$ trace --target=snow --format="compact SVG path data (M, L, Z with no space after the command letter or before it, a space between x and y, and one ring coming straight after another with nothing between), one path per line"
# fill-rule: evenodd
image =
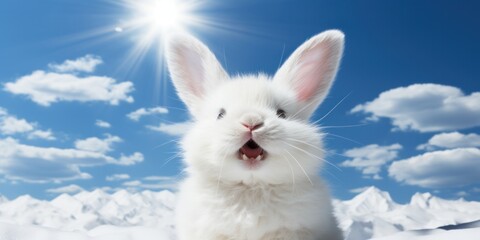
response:
M111 239L120 240L152 240L173 239L173 235L170 234L163 229L150 228L137 226L138 227L126 227L104 226L99 227L87 233L75 231L72 232L46 228L37 226L26 226L3 223L0 222L0 239L5 240L113 240Z
M407 231L385 237L372 239L373 240L403 240L407 239L424 240L449 240L456 239L460 240L462 239L467 240L472 239L470 240L477 239L480 234L480 228L475 228L471 229L451 230L449 231L437 229L429 230Z
M123 190L110 194L98 189L91 192L83 191L74 195L62 194L50 201L43 201L25 195L12 200L0 196L0 240L97 240L104 239L127 240L175 240L173 220L176 197L174 193L167 191L155 192L151 191L133 192ZM335 212L348 240L362 240L366 239L387 240L408 239L412 240L443 239L472 239L476 236L480 236L480 202L470 202L463 200L447 200L436 197L429 193L416 193L408 204L397 204L389 194L374 187L370 187L350 200L344 201L334 200Z

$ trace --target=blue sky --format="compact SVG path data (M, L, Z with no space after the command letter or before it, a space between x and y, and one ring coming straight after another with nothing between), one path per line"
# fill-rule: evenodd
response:
M480 106L480 60L479 4L475 1L325 1L321 0L204 1L194 13L210 21L210 25L188 24L189 31L208 45L231 74L261 72L273 74L284 59L306 39L322 31L334 28L341 29L346 35L346 48L340 71L331 93L311 120L320 119L345 97L344 101L321 122L329 134L325 143L332 153L329 160L337 165L338 169L327 165L321 173L328 181L336 198L349 199L363 187L373 185L390 192L393 198L400 202L408 201L412 193L430 191L442 197L478 200L480 195ZM141 57L133 54L139 45L141 30L117 31L131 16L131 10L114 0L68 1L53 0L37 1L4 0L0 5L0 152L0 194L12 198L26 193L40 198L51 198L62 192L73 192L83 189L105 188L112 191L119 188L156 190L172 186L182 167L175 142L189 117L184 106L177 98L155 45L149 47Z

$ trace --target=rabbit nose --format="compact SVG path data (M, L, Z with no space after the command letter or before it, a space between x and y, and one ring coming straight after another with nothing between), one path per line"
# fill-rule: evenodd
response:
M242 125L247 128L251 131L253 131L257 129L262 127L264 125L263 118L258 114L254 114L250 113L252 114L247 114L242 117L240 122L241 122Z
M251 131L253 131L263 126L263 122L255 125L251 125L243 123L241 124L250 130Z

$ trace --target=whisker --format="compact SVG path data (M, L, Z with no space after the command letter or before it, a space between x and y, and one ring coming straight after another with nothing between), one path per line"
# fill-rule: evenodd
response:
M350 141L359 145L363 145L363 144L355 140L349 138L334 134L330 133L325 133L328 135L329 135L340 138L346 140Z
M216 196L218 193L220 183L223 170L224 162L225 162L227 153L226 153L223 158L222 161L220 169L218 176L217 183L216 192Z
M224 155L222 160L220 169L217 181L216 193L215 193L217 196L218 192L220 183L223 170L224 163L225 163L228 152L226 151ZM230 140L229 142L231 142Z
M172 143L173 142L178 143L181 141L178 139L175 139L168 141L162 144L156 146L151 149L156 149L168 144Z
M157 116L155 117L154 115L154 118L156 118L156 120L161 120L165 123L172 124L176 124L180 123L189 122L187 121L189 120L180 122L176 121L173 121L165 119L163 119Z
M178 181L180 181L183 177L184 176L185 176L186 171L187 173L186 169L182 169L179 173L174 176L174 178Z
M305 144L310 146L316 149L325 153L329 152L316 146L305 141L300 140L292 138L287 138L285 139L290 140Z
M170 154L178 154L181 152L177 151L171 151L169 152L165 152L163 153Z
M349 97L352 92L349 93L340 100L336 105L321 118L318 120L312 123L313 124L315 124L319 122L325 118L339 106L345 99Z
M282 106L288 106L295 103L296 102L290 101L287 99L283 99L283 101L282 99L280 103L279 101L279 105Z
M304 173L308 180L311 184L313 187L313 183L308 175L305 170L295 157L287 150L285 148L285 152L291 156L295 161L303 172Z
M181 108L169 106L162 106L168 109L173 109L180 110L186 112L188 112L188 110L184 108Z
M322 161L323 161L337 169L337 170L341 171L343 171L334 164L330 162L323 158L321 158L307 151L305 151L305 150L288 143L289 142L281 141L288 145L307 154Z
M292 192L295 192L295 177L294 173L293 168L290 162L286 156L282 155L285 159L289 166L291 170L292 180Z
M336 180L340 181L342 179L339 179L336 175L329 171L325 168L326 169L322 169L322 171L324 171L329 175L336 179Z
M181 156L181 152L180 152L178 153L177 153L166 160L160 167L160 168L164 166L174 159Z
M296 139L291 138L287 138L285 139L290 140L305 144L315 148L325 153L326 154L333 154L338 155L344 157L348 157L348 156L334 152L335 151L330 151L323 149L320 148L316 146L305 141L303 141Z
M228 62L227 61L225 48L223 48L223 55L225 67L225 70L228 72L229 71L228 66Z
M336 175L329 171L328 170L327 168L323 168L322 171L324 171L330 175L331 176L338 180L340 180ZM331 152L326 151L326 155L327 154ZM341 169L337 168L338 170L342 171ZM325 159L321 159L321 160L326 161ZM344 156L346 155L342 155L340 156Z
M283 47L280 60L277 68L278 69L281 67L285 51L286 45L285 43L283 46Z
M314 101L309 102L307 105L306 105L299 109L296 113L289 117L289 118L293 118L299 113L314 103L316 102Z
M320 129L337 128L341 128L356 127L369 125L371 124L365 123L362 124L347 125L331 126L320 126Z

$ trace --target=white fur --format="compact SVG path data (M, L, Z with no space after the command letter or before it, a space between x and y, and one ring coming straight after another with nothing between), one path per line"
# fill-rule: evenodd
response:
M298 48L272 78L264 75L254 75L229 77L207 47L193 37L183 35L172 37L167 47L167 59L172 79L180 97L185 103L196 120L194 127L185 137L182 143L188 177L181 185L177 213L177 231L180 240L295 240L342 240L342 234L333 215L329 192L318 174L323 162L322 135L317 127L308 123L309 117L326 96L335 77L343 50L343 33L337 30L330 30L315 36ZM241 124L264 124L252 133L253 138L268 154L256 169L248 168L244 161L238 160L238 152L242 145L250 139L249 130ZM277 116L277 109L284 109L288 118L282 119ZM221 108L227 112L222 119L216 119Z

